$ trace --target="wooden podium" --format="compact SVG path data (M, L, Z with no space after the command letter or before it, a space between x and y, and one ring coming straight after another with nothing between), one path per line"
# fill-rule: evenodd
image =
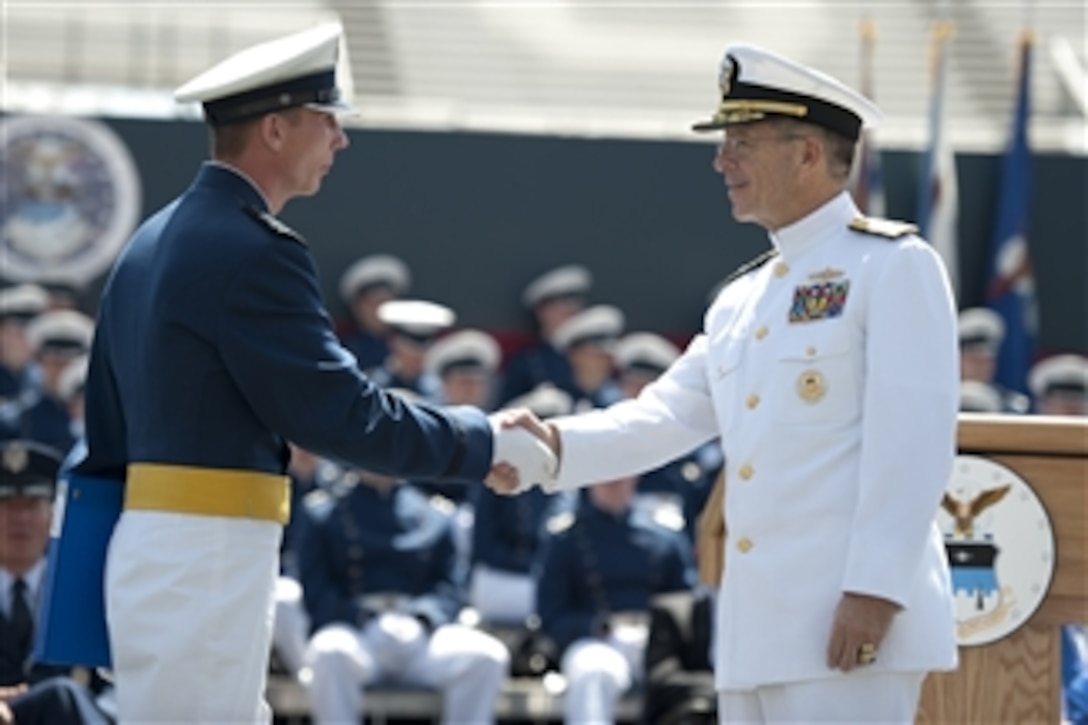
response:
M1088 418L961 414L958 439L959 453L985 457L1010 469L1031 485L1047 512L1054 530L1056 559L1053 579L1045 599L1026 624L1005 638L981 647L960 647L960 667L956 672L931 674L924 685L918 723L978 724L1005 723L1059 723L1061 719L1060 624L1088 621Z

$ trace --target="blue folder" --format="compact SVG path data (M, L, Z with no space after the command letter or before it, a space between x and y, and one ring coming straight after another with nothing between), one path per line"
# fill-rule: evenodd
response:
M123 506L124 482L120 480L97 478L65 473L59 482L40 603L39 621L36 630L34 656L36 661L49 664L92 667L110 667L111 661L105 613L104 579L106 555L111 536Z

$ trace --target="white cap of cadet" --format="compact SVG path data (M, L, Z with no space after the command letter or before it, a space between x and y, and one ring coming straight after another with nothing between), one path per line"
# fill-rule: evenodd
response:
M694 125L697 132L724 128L729 125L758 121L770 117L785 117L827 128L851 140L858 140L862 127L871 128L877 126L881 117L879 109L861 94L831 76L756 46L737 44L727 48L719 70L720 103L711 119Z
M522 300L525 306L531 308L543 302L557 298L584 295L588 292L592 285L592 275L588 269L580 265L566 265L549 270L532 281L523 291Z
M208 124L215 126L251 119L273 112L301 106L332 113L352 113L355 109L342 97L341 86L337 82L337 62L343 30L339 23L328 23L254 46L234 54L177 89L174 95L178 102L202 102Z
M611 348L623 332L625 321L624 313L612 305L596 305L580 312L562 323L555 331L552 337L552 344L561 351L565 352L571 348L586 343L598 344Z
M491 374L497 370L501 357L501 349L494 337L484 331L473 329L466 329L446 335L435 343L427 353L424 362L425 368L441 377L452 371L474 371Z
M375 287L382 286L389 288L394 296L402 294L410 287L411 277L410 270L402 260L392 255L378 254L361 258L351 265L343 274L340 281L340 293L344 303L351 304L358 295Z
M421 338L429 338L453 325L456 320L456 314L449 308L439 304L422 300L390 300L382 304L378 309L378 318L391 328L405 335Z

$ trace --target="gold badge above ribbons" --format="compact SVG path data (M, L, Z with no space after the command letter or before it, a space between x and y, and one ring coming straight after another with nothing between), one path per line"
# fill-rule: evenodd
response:
M818 371L813 369L809 369L800 374L797 385L797 390L800 397L807 403L815 403L821 400L825 395L827 391L827 384L823 375Z

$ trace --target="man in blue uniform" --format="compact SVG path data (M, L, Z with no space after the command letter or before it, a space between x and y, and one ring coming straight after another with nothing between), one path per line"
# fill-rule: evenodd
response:
M0 443L0 723L15 722L21 725L57 723L103 723L107 720L96 707L89 691L71 679L69 669L35 662L31 655L37 618L37 607L45 573L45 556L60 458L56 452L32 441L13 440ZM5 720L5 706L10 719Z
M389 330L388 340L389 354L378 367L365 371L372 381L383 388L409 391L423 400L432 403L441 403L441 380L424 366L426 355L438 335L453 325L456 319L455 313L449 308L439 304L423 300L392 300L380 305L377 315Z
M68 400L61 390L61 379L69 364L87 353L93 334L94 322L86 316L73 310L57 310L40 314L28 327L27 333L34 353L40 383L34 392L24 395L21 403L11 407L11 419L4 420L0 426L8 428L12 437L35 440L65 455L76 441L76 431Z
M543 383L550 383L574 395L575 391L569 364L565 356L554 346L553 335L559 326L584 308L586 296L592 286L592 275L586 268L579 265L566 265L552 269L533 280L524 290L522 300L525 307L531 310L536 324L538 337L530 346L515 353L507 362L499 399L504 402L527 393Z
M312 712L316 723L343 723L357 721L364 697L363 687L381 681L437 687L443 691L443 722L453 725L474 725L493 721L494 704L507 673L509 655L501 642L482 632L454 623L462 605L462 582L454 550L450 515L428 500L417 488L390 477L356 470L339 482L340 490L329 493L318 491L306 502L313 518L299 557L305 602L312 620L313 635L306 656L313 675L309 689Z
M514 497L500 495L483 485L471 488L474 521L472 535L469 602L485 622L492 624L525 626L536 610L536 573L533 569L541 546L548 536L546 522L562 512L571 510L577 497L567 494L552 495L536 487ZM551 385L544 385L510 402L513 408L526 408L542 420L571 413L574 404L569 394Z
M566 723L582 725L612 723L615 703L625 691L642 678L642 662L648 635L650 600L655 594L689 590L694 586L695 576L690 545L676 529L671 529L630 507L637 479L626 478L589 487L576 516L568 514L549 523L555 533L542 553L537 599L542 630L554 640L561 653L561 671L568 683L563 707Z
M17 402L22 394L36 387L35 370L32 364L33 352L27 333L27 324L46 309L49 295L39 285L25 284L0 290L0 405Z
M75 460L77 473L126 480L124 509L112 537L106 567L106 599L120 716L124 721L233 722L268 720L264 689L281 530L288 512L287 440L328 458L409 477L481 480L490 475L511 482L537 475L555 463L507 431L497 437L482 411L412 405L381 390L359 372L352 356L339 345L322 304L313 259L305 240L275 217L289 199L315 194L348 140L334 113L344 109L334 77L340 26L325 25L241 51L176 91L178 101L201 101L211 130L213 160L202 167L189 189L141 225L120 257L104 289L86 390L86 453Z
M572 377L571 393L575 401L575 410L580 411L607 406L623 398L615 379L615 370L613 350L623 331L625 319L621 310L611 305L596 305L573 315L557 328L552 338L555 346L565 357L569 363Z
M341 277L340 286L341 298L351 313L351 328L342 335L342 343L356 358L360 369L364 371L382 365L389 353L387 328L378 315L378 310L382 304L402 295L410 285L410 272L402 260L391 255L379 254L363 257L352 264Z

